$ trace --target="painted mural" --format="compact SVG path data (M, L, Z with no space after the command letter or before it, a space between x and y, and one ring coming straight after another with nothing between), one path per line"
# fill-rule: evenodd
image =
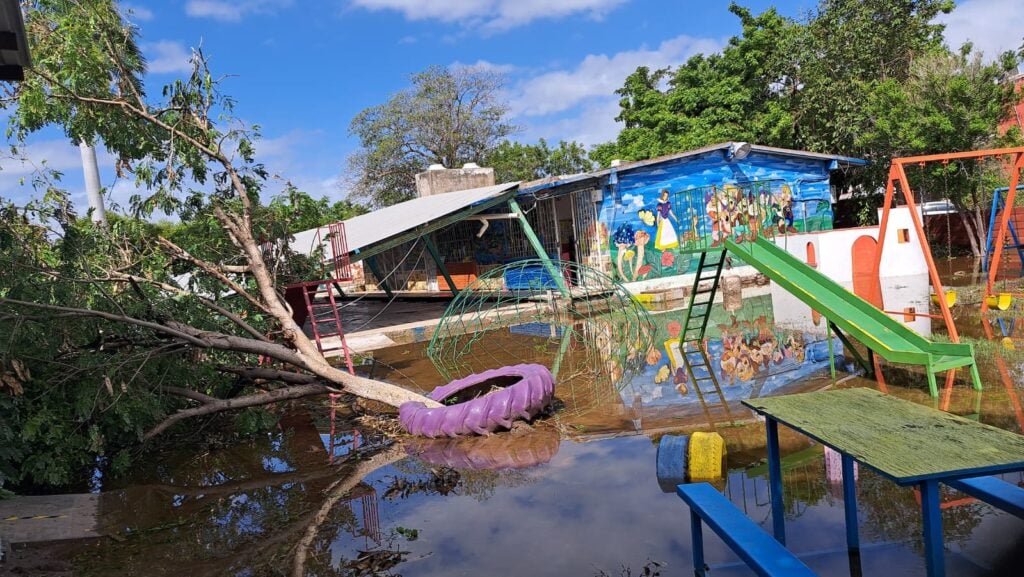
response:
M706 338L702 343L725 400L733 401L776 393L801 381L813 373L829 369L828 342L824 335L807 331L783 329L775 325L770 297L764 295L745 299L743 307L734 313L728 313L719 306L714 307ZM701 400L710 404L719 403L719 397L697 391L690 381L679 346L682 317L680 310L651 314L658 328L654 344L645 355L646 367L634 375L622 389L620 394L627 406L637 400L645 407L700 405ZM851 371L855 368L843 356L842 343L834 338L833 345L838 367Z
M828 161L755 153L738 162L727 162L719 150L702 155L630 171L620 176L616 194L607 195L599 217L609 232L608 247L616 278L624 283L692 272L696 265L695 252L720 246L728 237L740 242L762 236L771 238L777 235L832 229L832 216Z

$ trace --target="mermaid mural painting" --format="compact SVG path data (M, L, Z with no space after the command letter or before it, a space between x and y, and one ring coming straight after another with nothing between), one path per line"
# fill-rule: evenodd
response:
M617 182L606 187L598 218L611 232L606 248L613 264L613 275L624 283L689 273L696 265L695 253L722 246L727 237L739 242L751 241L758 237L774 238L778 235L832 229L832 216L830 174L837 168L863 164L860 160L821 154L753 146L750 154L742 160L729 159L728 143L699 151L626 167L616 172Z

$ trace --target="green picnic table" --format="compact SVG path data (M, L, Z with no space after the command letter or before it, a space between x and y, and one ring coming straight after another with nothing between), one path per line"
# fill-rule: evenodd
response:
M774 536L784 545L785 535L780 454L778 440L779 422L837 451L842 457L844 504L848 547L852 554L859 551L856 506L856 489L853 470L855 460L902 486L916 486L920 488L927 575L936 577L944 575L942 531L938 484L962 479L1024 470L1024 436L966 419L871 390L859 388L827 391L744 400L744 404L766 417L770 493Z

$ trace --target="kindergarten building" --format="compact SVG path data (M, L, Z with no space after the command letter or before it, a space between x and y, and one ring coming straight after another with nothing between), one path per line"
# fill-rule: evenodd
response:
M493 170L470 165L456 170L437 166L417 176L418 198L354 218L344 222L351 262L366 262L366 266L355 265L355 290L433 292L463 289L489 269L527 258L570 260L601 271L639 292L694 270L697 251L732 237L779 236L833 229L833 201L848 172L867 163L860 159L727 141L687 152L636 162L615 162L609 169L527 183L494 184ZM309 253L325 243L329 231L325 228L297 234L291 246L298 252Z

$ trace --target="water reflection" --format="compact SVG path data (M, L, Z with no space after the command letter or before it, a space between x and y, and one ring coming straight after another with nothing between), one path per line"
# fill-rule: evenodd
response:
M381 448L335 466L326 466L326 452L321 448L319 467L288 449L297 443L281 433L247 446L215 451L202 460L173 460L156 475L161 480L222 479L213 485L147 483L103 494L104 528L119 540L103 540L75 560L82 573L93 575L295 575L319 576L394 575L571 575L618 574L623 565L638 569L649 559L667 564L666 573L688 573L690 554L685 508L676 496L660 491L655 476L655 445L643 435L589 443L567 442L544 463L533 467L493 469L449 466L408 456L408 447ZM795 434L783 434L786 523L790 547L821 575L848 575L840 488L827 474L827 460L821 449ZM865 575L924 574L919 542L920 518L914 493L862 469L858 484ZM952 575L986 575L999 554L1024 541L1024 526L978 502L959 503L951 493L944 513ZM762 450L756 446L764 430L754 424L723 430L732 451L723 493L762 527L770 527L770 508ZM749 574L719 540L708 540L707 559L717 575ZM278 472L261 469L267 455L290 467ZM503 452L516 452L515 441L506 441ZM295 458L308 462L296 469ZM527 438L526 445L546 443Z
M683 317L676 311L653 314L649 345L616 337L620 328L597 317L568 331L553 323L523 323L494 330L476 342L458 370L471 372L517 362L543 362L559 374L556 394L565 404L563 412L522 436L507 435L471 440L411 441L383 447L383 438L340 416L332 423L324 406L284 416L281 432L232 448L182 451L140 467L133 481L102 494L103 532L116 537L101 540L80 551L75 565L83 575L408 575L619 575L624 565L637 574L649 559L665 564L663 575L690 572L690 543L685 505L658 485L655 468L657 436L716 426L728 443L728 473L721 487L732 502L766 530L771 526L763 427L732 401L716 408L697 394L672 345ZM705 344L726 399L812 389L832 384L828 376L828 341L805 307L794 313L764 295L745 299L740 311L715 309ZM849 576L840 481L822 448L785 429L782 438L788 545L821 576ZM977 347L985 390L977 392L958 382L933 402L919 372L886 369L888 393L1010 430L1024 431L1019 389L1024 385L1024 351L1013 315L972 320L966 307L959 312L959 326L992 333L992 340ZM917 495L861 468L857 477L863 575L924 574ZM1016 575L1020 565L1012 553L1024 544L1024 525L1009 515L951 492L943 494L948 571L957 576ZM375 352L374 376L427 390L446 381L418 344ZM716 575L749 575L749 571L716 539L708 539L706 555ZM879 387L874 381L848 376L838 387ZM849 367L837 342L840 369ZM1005 479L1024 484L1019 474Z

